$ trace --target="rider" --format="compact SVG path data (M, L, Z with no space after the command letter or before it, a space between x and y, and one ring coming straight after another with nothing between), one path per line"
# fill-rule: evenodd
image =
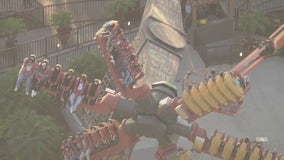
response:
M117 142L118 140L118 129L116 125L114 124L112 120L109 120L107 127L108 131L113 142Z
M41 62L40 62L36 70L36 74L35 72L33 79L32 80L32 91L31 96L34 97L38 92L42 86L46 84L49 76L50 71L49 62L47 59L45 59Z
M122 84L124 88L131 87L131 84L133 84L134 80L131 76L130 72L128 70L127 65L123 65L121 69L121 76L120 81Z
M50 90L58 89L61 79L63 75L62 70L62 66L60 64L56 64L55 67L52 68L50 72L50 74L48 78L48 86Z
M93 105L96 101L100 91L101 85L101 80L97 79L93 79L95 80L93 82L89 84L88 89L87 88L86 100L89 105Z
M21 84L23 79L26 79L26 90L25 94L28 95L29 95L30 88L32 77L36 68L37 64L36 60L36 56L35 54L31 54L30 56L25 58L21 67L18 74L18 77L14 91L18 91L19 88Z
M90 155L92 151L92 147L91 140L89 137L89 134L92 134L90 133L86 130L84 130L81 135L82 143L83 147L83 151L79 158L81 159L79 160L84 160L82 159L86 158L86 160L90 160Z
M75 85L72 93L69 98L70 102L70 112L73 113L81 102L84 97L86 89L87 89L88 84L87 80L87 76L86 74L82 74L81 77L77 77Z
M75 78L74 70L70 68L70 69L63 74L63 76L59 92L60 99L65 103L67 98L72 90L74 86Z
M113 35L115 35L121 31L119 21L111 20L109 21L104 24L103 24L102 28L103 27L105 31L109 32Z
M190 78L191 72L190 71L188 72L187 73L184 77L182 87L183 91L186 90L190 91L192 87L193 84Z
M115 55L116 57L114 49L115 45L114 39L117 39L115 38L118 34L122 34L122 29L121 29L118 21L112 20L110 21L109 21L104 24L103 23L103 28L106 33L108 33L108 35L104 37L108 38L107 39L106 42L106 49L110 55L110 59L112 60L110 60L114 65L115 63ZM123 36L119 36L122 38L123 38Z
M92 132L91 132L93 144L94 148L93 147L94 151L99 151L103 149L104 149L105 144L102 139L99 131L99 127L97 126L92 126L91 129Z

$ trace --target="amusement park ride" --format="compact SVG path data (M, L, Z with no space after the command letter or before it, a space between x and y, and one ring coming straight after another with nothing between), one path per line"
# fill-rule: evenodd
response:
M170 137L177 135L185 137L192 142L192 150L201 153L206 153L221 159L248 160L284 160L284 155L266 150L257 144L251 143L245 139L239 139L227 136L223 133L217 131L210 137L208 137L205 129L199 127L195 120L212 112L218 112L231 115L236 113L239 109L245 95L251 86L245 78L248 72L267 57L276 53L284 45L284 25L281 26L244 59L231 70L226 72L221 73L205 80L184 90L181 97L178 97L176 87L164 81L153 83L150 87L142 81L144 75L142 65L139 64L138 59L120 27L119 22L113 20L105 23L101 29L97 32L95 37L103 57L107 64L112 80L116 87L117 92L106 92L108 86L99 85L93 95L88 95L94 102L83 101L80 106L87 110L101 114L111 113L108 121L94 125L88 129L73 136L67 137L62 144L63 156L68 160L75 157L79 157L92 160L108 160L121 159L126 160L130 159L132 149L142 136L157 139L159 146L155 155L156 159L161 160L187 160L191 159L190 151L178 147L176 142ZM189 125L184 125L178 121L178 117L187 121Z
M250 84L245 78L248 72L267 57L276 53L284 45L284 25L281 26L244 59L231 70L207 79L184 90L181 97L178 96L176 88L172 85L166 82L158 82L154 83L150 86L143 84L140 80L144 75L142 67L139 63L133 49L125 37L118 21L109 21L97 32L95 38L99 45L100 50L106 62L113 81L118 91L117 93L106 92L106 86L98 88L95 95L95 103L91 104L84 101L81 106L88 110L101 114L112 113L107 122L96 124L88 129L74 136L68 137L62 144L63 155L67 159L78 156L93 160L98 160L105 159L109 160L118 159L130 159L131 152L134 146L142 136L157 139L159 146L155 155L157 160L186 160L191 159L190 152L177 147L176 142L170 139L173 134L188 138L192 143L192 150L201 153L205 153L223 159L248 160L284 160L284 155L266 150L255 143L251 143L245 139L239 139L227 136L223 133L217 131L210 137L208 137L205 129L201 128L193 121L212 112L219 112L231 115L236 113L239 109L245 95L250 88ZM179 116L190 124L185 125L177 121Z

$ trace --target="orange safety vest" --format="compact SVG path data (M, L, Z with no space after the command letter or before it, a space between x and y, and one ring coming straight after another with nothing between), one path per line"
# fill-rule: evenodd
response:
M36 62L32 63L29 62L29 58L27 58L29 57L25 58L20 70L20 73L23 73L25 77L29 76L33 76L34 72L36 68L36 64L37 66Z
M76 96L83 95L84 95L88 86L88 84L87 79L84 83L83 81L83 86L81 90L78 89L78 87L80 83L81 78L77 77L76 82L74 87L74 91L72 92L74 92Z
M107 128L104 127L102 127L98 129L99 133L101 137L101 139L106 145L107 141L107 138L108 136L105 129Z
M71 78L69 79L67 79L67 76L70 74L64 73L63 76L61 84L61 87L62 91L72 90L74 86L75 79L75 75L72 74Z
M84 146L83 144L83 149L86 150L90 147L89 136L88 138L89 134L90 133L84 132L83 131L82 136L83 140L85 144Z
M118 132L118 131L115 125L113 124L108 124L107 128L109 132L112 139L117 138Z
M75 139L77 146L80 151L83 151L84 148L83 147L81 136L80 134L80 136L76 136Z
M56 71L58 70L55 70L55 67L51 69L48 79L49 85L56 85L60 82L61 78L62 80L63 74L61 70Z
M101 141L100 136L98 130L96 130L92 133L90 134L92 134L92 138L95 146L98 147L99 146Z
M86 93L87 99L95 100L98 96L100 89L99 91L100 86L98 83L97 87L94 83L89 83L87 90L87 95ZM95 91L94 92L94 93L91 92Z
M50 67L48 66L44 69L41 68L41 63L43 62L39 63L39 65L37 69L37 71L35 77L37 80L41 81L47 78L48 78L48 77L50 73Z
M74 149L73 142L71 139L68 139L66 143L67 150L66 151L66 155L69 157L71 157Z

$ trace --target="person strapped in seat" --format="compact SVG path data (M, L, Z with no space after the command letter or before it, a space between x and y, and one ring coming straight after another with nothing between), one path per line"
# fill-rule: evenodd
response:
M67 160L74 159L78 159L80 154L80 150L78 144L76 143L75 136L69 136L65 142L64 147L65 145L65 151L64 158Z
M110 20L112 21L106 22L107 23L103 24L103 27L105 34L104 34L107 39L106 40L107 51L110 52L111 52L114 46L114 42L113 41L117 35L122 34L123 31L122 30L120 27L120 25L118 21Z
M44 59L44 60L40 62L36 69L35 73L32 80L32 91L31 95L32 97L36 96L39 91L41 88L43 86L47 84L48 78L50 73L50 69L49 62L47 59Z
M90 156L93 150L92 143L92 137L88 136L92 133L90 133L86 130L84 130L81 135L82 142L83 146L83 151L79 158L81 159L79 160L84 160L82 159L86 158L86 160L90 160Z
M109 138L111 142L111 144L114 144L118 142L118 129L116 125L115 127L115 125L110 119L107 124L106 122L105 124L104 124L106 128L107 132L109 136Z
M102 124L99 124L99 128L97 129L98 131L99 136L101 140L102 145L102 149L103 147L104 149L109 147L110 145L110 139L109 139L107 134L106 129Z
M91 129L92 132L91 133L93 141L93 144L94 148L93 148L95 152L97 152L103 150L104 146L104 144L102 140L101 136L98 129L100 128L97 126L92 126Z
M77 77L73 91L69 98L70 102L70 112L72 113L76 110L78 106L81 102L85 95L87 87L88 87L87 75L85 74L83 74L79 77Z
M74 87L75 80L75 76L74 71L73 69L70 69L64 73L63 76L60 87L59 92L59 96L62 102L63 101L65 105L67 101L67 96L68 98L70 94Z
M131 75L131 74L128 69L127 67L128 67L127 65L123 65L122 67L121 65L121 76L120 76L121 78L119 79L124 88L131 87L133 86L131 85L133 85L135 81Z
M75 136L74 140L78 149L78 154L77 154L78 159L83 160L85 157L88 160L90 160L90 155L92 151L91 146L91 145L88 138L85 136L89 136L88 135L87 131L82 131L84 132L78 132Z
M111 20L103 24L103 26L102 26L106 32L110 32L111 34L115 35L120 32L121 32L119 21Z
M89 83L89 84L86 95L86 100L87 104L92 105L94 105L96 102L101 90L101 80L97 79L93 79L95 80L91 83Z
M25 94L28 95L29 95L30 88L32 77L36 68L37 63L36 60L36 56L35 54L31 54L30 56L25 58L21 67L18 74L18 77L14 91L17 92L19 89L23 80L26 79L26 90Z
M62 66L60 64L56 64L55 67L52 68L49 75L47 85L48 89L52 91L58 90L58 88L61 82L63 74L62 70Z

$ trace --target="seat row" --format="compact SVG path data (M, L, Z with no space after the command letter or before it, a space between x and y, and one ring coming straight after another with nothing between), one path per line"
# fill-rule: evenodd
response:
M267 160L284 160L284 156L276 153L277 152L271 152L268 150L264 150L261 145L255 142L251 141L247 138L239 140L231 137L221 133L217 131L215 131L213 135L209 140L209 144L206 149L208 153L215 156L220 157L223 159L245 160L256 160L260 159ZM196 139L194 143L193 149L197 150L195 151L201 152L204 148L205 142L203 141L199 141Z
M226 106L231 103L234 103L241 100L243 96L244 92L244 88L240 85L240 77L235 76L235 78L231 73L227 72L224 72L212 78L211 77L208 81L202 82L197 86L193 86L188 90L184 90L183 93L182 98L185 104L185 107L195 114L199 116L203 116L202 115L212 111L213 110L219 110L221 105L222 106Z
M119 76L120 80L124 87L131 87L138 80L144 76L144 74L142 71L142 66L140 65L136 56L134 53L134 48L130 46L129 42L125 37L122 29L121 29L118 21L110 21L103 25L103 30L108 33L110 34L103 34L105 38L106 48L107 51L110 55L110 60L114 65L116 71Z
M50 91L55 94L59 96L62 101L68 101L68 97L71 93L76 92L76 96L80 95L83 96L83 102L92 105L95 103L100 93L103 89L101 87L101 80L97 79L92 80L94 81L88 82L86 73L81 75L76 77L75 72L73 69L68 69L67 71L63 71L61 66L60 64L56 64L52 69L51 67L50 73L49 73L45 83L42 85L43 89ZM83 82L81 87L80 82ZM82 89L78 90L77 89L78 87Z
M118 131L118 127L119 123L115 120L110 119L107 123L102 123L98 125L94 126L93 126L89 129L82 132L77 133L75 136L70 136L66 138L68 139L63 140L61 148L65 159L78 158L82 158L82 154L84 156L89 156L94 153L104 150L118 143L119 137Z

